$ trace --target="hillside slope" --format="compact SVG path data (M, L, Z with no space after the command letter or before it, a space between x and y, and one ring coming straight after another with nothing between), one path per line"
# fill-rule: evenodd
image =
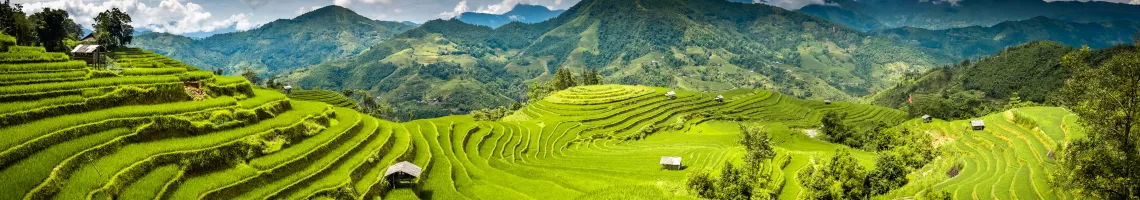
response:
M699 91L725 91L737 88L762 88L811 99L852 100L894 84L903 74L950 62L951 58L870 35L813 17L762 4L742 4L716 0L661 0L647 1L586 0L579 3L554 19L536 24L512 23L495 29L463 23L456 20L435 20L396 36L347 61L330 62L294 73L293 81L306 88L338 89L342 88L371 90L393 105L450 95L437 86L442 83L471 84L475 94L491 102L477 102L478 98L456 99L466 105L505 106L504 102L525 100L525 89L516 86L550 78L557 68L568 68L576 74L588 68L598 69L606 83L649 85ZM429 70L436 65L460 67L453 71ZM399 95L389 94L400 88L418 88Z
M367 50L370 46L414 27L397 22L375 21L362 16L346 8L335 6L327 6L291 19L273 21L253 30L216 35L198 40L172 34L154 33L143 34L134 38L132 46L149 50L187 62L206 69L222 68L226 74L237 74L242 67L249 66L264 74L281 72L355 55Z
M923 47L948 55L965 58L975 58L994 54L1007 47L1033 41L1048 40L1074 47L1087 45L1095 49L1106 48L1115 45L1132 43L1132 36L1140 31L1140 21L1121 21L1086 23L1065 22L1060 20L1042 17L1035 17L1025 20L1004 22L988 27L976 26L939 30L932 30L907 27L874 31L871 34L892 38L902 43Z
M1140 20L1140 5L1135 5L1102 1L1051 1L1029 0L978 0L956 1L918 1L896 0L827 0L827 5L807 5L799 11L845 24L852 27L861 27L865 24L881 24L886 28L913 27L929 29L943 29L976 26L992 26L1003 22L1029 19L1040 16L1072 22L1087 23L1092 22L1131 21ZM856 13L852 15L835 15L847 12ZM870 18L849 18L862 15Z

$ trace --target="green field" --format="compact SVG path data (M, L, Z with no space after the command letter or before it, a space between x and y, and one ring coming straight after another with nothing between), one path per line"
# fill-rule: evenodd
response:
M798 172L833 155L836 149L849 147L809 137L804 131L818 129L824 112L848 112L844 120L851 123L880 123L932 135L941 152L933 162L909 175L912 183L883 196L887 198L907 198L935 190L951 192L957 199L1080 199L1071 193L1055 189L1046 181L1054 165L1047 154L1063 142L1082 136L1071 114L1061 108L1023 108L984 117L989 127L984 131L970 131L965 121L922 123L895 109L843 102L827 104L763 90L735 90L724 93L677 92L675 100L662 95L669 89L642 86L606 85L573 87L526 106L500 121L476 121L468 116L455 116L398 123L385 121L354 111L355 102L331 91L294 91L288 96L276 90L258 88L239 77L222 77L142 50L116 51L116 70L95 69L33 48L13 48L20 52L0 55L0 133L6 137L0 143L0 199L417 199L695 199L683 183L691 170L720 168L724 162L740 162L746 151L738 144L740 123L758 124L768 130L778 154L761 169L773 179L766 186L777 189L780 199L803 199ZM407 160L425 169L412 186L390 187L381 176L388 165ZM661 156L683 156L684 170L663 170L658 163ZM852 149L854 157L866 168L874 167L877 153ZM205 98L191 98L189 82L198 82ZM946 170L953 165L962 165L962 174L948 179ZM1029 117L1032 125L1014 123L1014 116ZM724 103L713 100L716 95L725 95Z

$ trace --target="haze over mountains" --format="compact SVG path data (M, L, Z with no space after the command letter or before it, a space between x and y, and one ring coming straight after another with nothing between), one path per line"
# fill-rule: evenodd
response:
M1007 21L1023 20L1041 16L1072 22L1100 22L1124 20L1140 20L1140 6L1128 4L1094 1L1081 2L1077 1L1007 0L916 1L907 0L827 0L825 5L810 5L803 7L800 11L866 31L884 28L913 27L931 29L942 29L973 26L990 26Z
M501 14L494 14L471 12L466 12L462 13L457 17L459 20L469 24L480 25L496 28L511 22L516 21L526 23L536 23L548 20L557 16L566 11L564 10L552 10L544 6L521 4L517 4L511 11Z

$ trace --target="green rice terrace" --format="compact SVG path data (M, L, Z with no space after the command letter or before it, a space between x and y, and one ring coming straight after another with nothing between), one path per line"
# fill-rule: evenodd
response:
M742 123L765 128L777 153L759 169L770 181L759 186L780 199L806 199L805 171L829 160L841 149L851 154L860 166L873 170L879 152L862 150L814 138L823 118L830 112L848 113L841 119L848 123L880 123L891 129L906 129L930 140L937 150L932 161L908 174L909 183L877 197L908 198L944 190L957 199L1082 199L1049 186L1047 175L1054 167L1050 156L1057 146L1081 135L1075 116L1060 108L1022 108L984 117L986 130L970 130L969 120L924 122L896 109L842 102L811 101L763 90L735 90L723 93L676 92L674 97L667 97L668 88L616 85L577 86L558 92L498 121L475 121L471 116L455 116L398 123L381 120L351 109L357 104L333 91L294 91L289 96L277 90L255 87L241 77L219 76L146 51L131 49L113 52L114 68L97 69L64 54L45 52L42 48L13 46L9 41L0 57L0 167L0 199L546 199L695 199L700 197L686 190L686 180L694 170L711 171L714 178L727 163L740 163L746 151L739 143ZM410 181L396 185L385 178L390 165L406 161L420 168ZM661 156L683 157L683 166L676 170L662 169ZM714 99L723 94L723 103Z

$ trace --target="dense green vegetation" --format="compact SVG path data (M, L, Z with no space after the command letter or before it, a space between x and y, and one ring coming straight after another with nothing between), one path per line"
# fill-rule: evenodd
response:
M1108 48L1115 45L1132 43L1132 36L1140 31L1140 22L1134 21L1118 21L1087 23L1066 22L1061 20L1042 17L1035 17L1025 20L1004 22L988 27L976 26L939 30L932 30L908 27L873 31L871 34L892 38L901 43L927 48L931 50L960 58L975 58L992 55L1001 51L1007 47L1034 41L1048 40L1075 47L1086 45L1096 49Z
M548 20L558 16L566 10L551 10L545 6L537 5L517 4L508 12L500 14L495 14L472 12L465 12L456 17L459 20L469 24L485 26L493 28L497 28L509 23L516 21L526 23L536 23Z
M1026 0L982 1L905 1L883 0L828 0L826 5L807 5L799 11L857 28L876 28L866 24L880 24L887 28L912 27L931 29L944 29L974 26L990 26L1008 21L1023 20L1041 16L1073 22L1104 22L1125 20L1134 21L1140 20L1140 6L1123 3L1096 1L1048 1ZM860 29L867 31L872 29Z
M329 6L315 10L292 19L284 19L271 22L252 30L216 35L198 40L183 36L161 33L149 33L134 38L131 46L153 51L205 69L222 69L225 74L235 75L244 67L251 67L264 77L268 74L274 74L359 54L378 42L386 40L413 27L397 22L388 22L371 20L341 6Z
M914 116L928 114L940 118L956 119L980 116L993 112L1004 110L1031 102L1039 104L1058 105L1056 97L1065 80L1072 76L1072 70L1061 65L1061 57L1077 49L1054 42L1033 42L1007 48L996 55L978 60L968 60L952 66L936 68L924 73L910 74L896 86L869 98L873 104L899 108L909 112ZM1114 55L1138 50L1134 45L1119 45L1113 47L1092 51L1088 59L1082 60L1095 67Z
M453 20L434 20L394 37L349 60L329 62L290 74L288 80L296 80L296 86L311 88L369 90L404 113L414 113L417 118L458 114L477 109L504 106L516 101L529 101L526 88L516 87L553 79L557 69L565 68L579 76L588 70L596 70L603 83L658 86L697 91L726 91L738 88L762 88L811 99L853 100L888 87L904 74L951 62L949 57L900 44L886 38L873 36L820 19L762 4L748 5L715 0L683 1L633 1L591 0L580 2L556 18L535 24L513 23L494 29ZM457 107L445 107L459 112L424 113L416 110L429 107L412 103L441 96L449 102L462 101ZM447 96L467 96L463 100ZM435 70L439 65L449 70ZM453 94L463 90L469 94ZM464 90L450 88L460 85Z

